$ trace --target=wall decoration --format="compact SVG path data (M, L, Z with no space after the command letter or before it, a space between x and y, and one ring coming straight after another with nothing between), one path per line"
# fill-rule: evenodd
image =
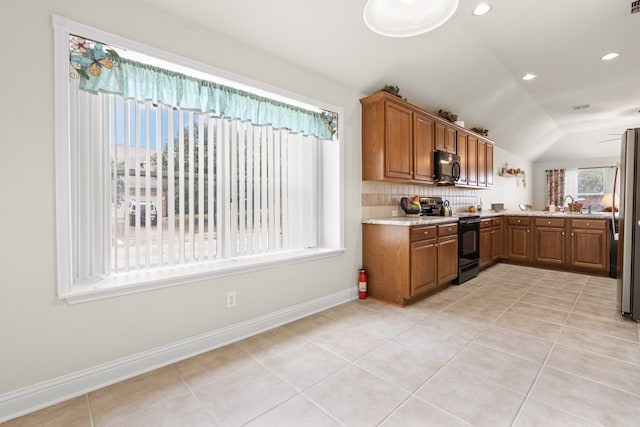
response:
M99 76L102 68L110 69L114 66L118 66L119 62L119 54L112 48L103 44L103 43L90 40L71 34L69 39L70 45L70 66L72 70L69 75L73 78L83 78L88 80L91 76Z

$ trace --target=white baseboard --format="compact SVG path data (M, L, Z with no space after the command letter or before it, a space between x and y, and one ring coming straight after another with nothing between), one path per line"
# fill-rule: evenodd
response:
M356 298L357 294L355 287L331 294L303 303L199 335L99 365L9 392L0 395L0 423L52 405L73 398L115 383L208 351L321 311Z

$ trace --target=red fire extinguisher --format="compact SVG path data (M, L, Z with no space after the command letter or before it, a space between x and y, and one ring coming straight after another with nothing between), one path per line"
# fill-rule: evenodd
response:
M367 279L366 270L364 269L360 269L358 289L359 291L359 299L366 299L367 289Z

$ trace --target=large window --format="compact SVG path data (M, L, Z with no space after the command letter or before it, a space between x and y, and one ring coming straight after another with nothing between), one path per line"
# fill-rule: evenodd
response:
M577 201L583 204L583 209L591 208L592 212L600 211L607 208L611 208L611 197L613 190L615 167L606 167L593 167L574 169L567 169L565 177L565 195L571 195Z
M146 63L139 62L141 46L55 16L56 54L56 156L58 232L59 294L72 302L180 283L338 253L342 246L340 182L329 175L341 176L341 160L336 123L339 115L293 99L289 101L259 88L252 91L220 85L201 70L190 69L162 58L155 61L145 54Z

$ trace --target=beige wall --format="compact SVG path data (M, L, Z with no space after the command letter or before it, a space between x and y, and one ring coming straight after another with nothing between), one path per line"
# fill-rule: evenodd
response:
M504 203L504 208L510 210L519 210L518 204L533 204L533 194L535 186L533 164L521 157L508 152L500 148L498 140L494 149L494 187L492 191L488 191L481 194L484 206L490 207L491 203ZM505 177L499 176L498 172L504 163L508 163L510 168L518 168L524 171L525 184L522 183L522 178L512 177Z
M360 233L360 112L358 98L365 96L324 77L215 34L135 1L115 0L107 2L71 0L38 0L12 3L5 6L0 18L0 36L4 58L0 86L2 97L2 162L0 188L4 207L0 211L0 394L203 333L355 286L357 270L361 262ZM53 90L52 14L58 14L94 27L310 97L344 107L346 116L340 119L345 130L344 145L345 252L342 256L132 295L75 305L58 300L56 293ZM224 305L226 291L237 290L238 307L228 311Z

